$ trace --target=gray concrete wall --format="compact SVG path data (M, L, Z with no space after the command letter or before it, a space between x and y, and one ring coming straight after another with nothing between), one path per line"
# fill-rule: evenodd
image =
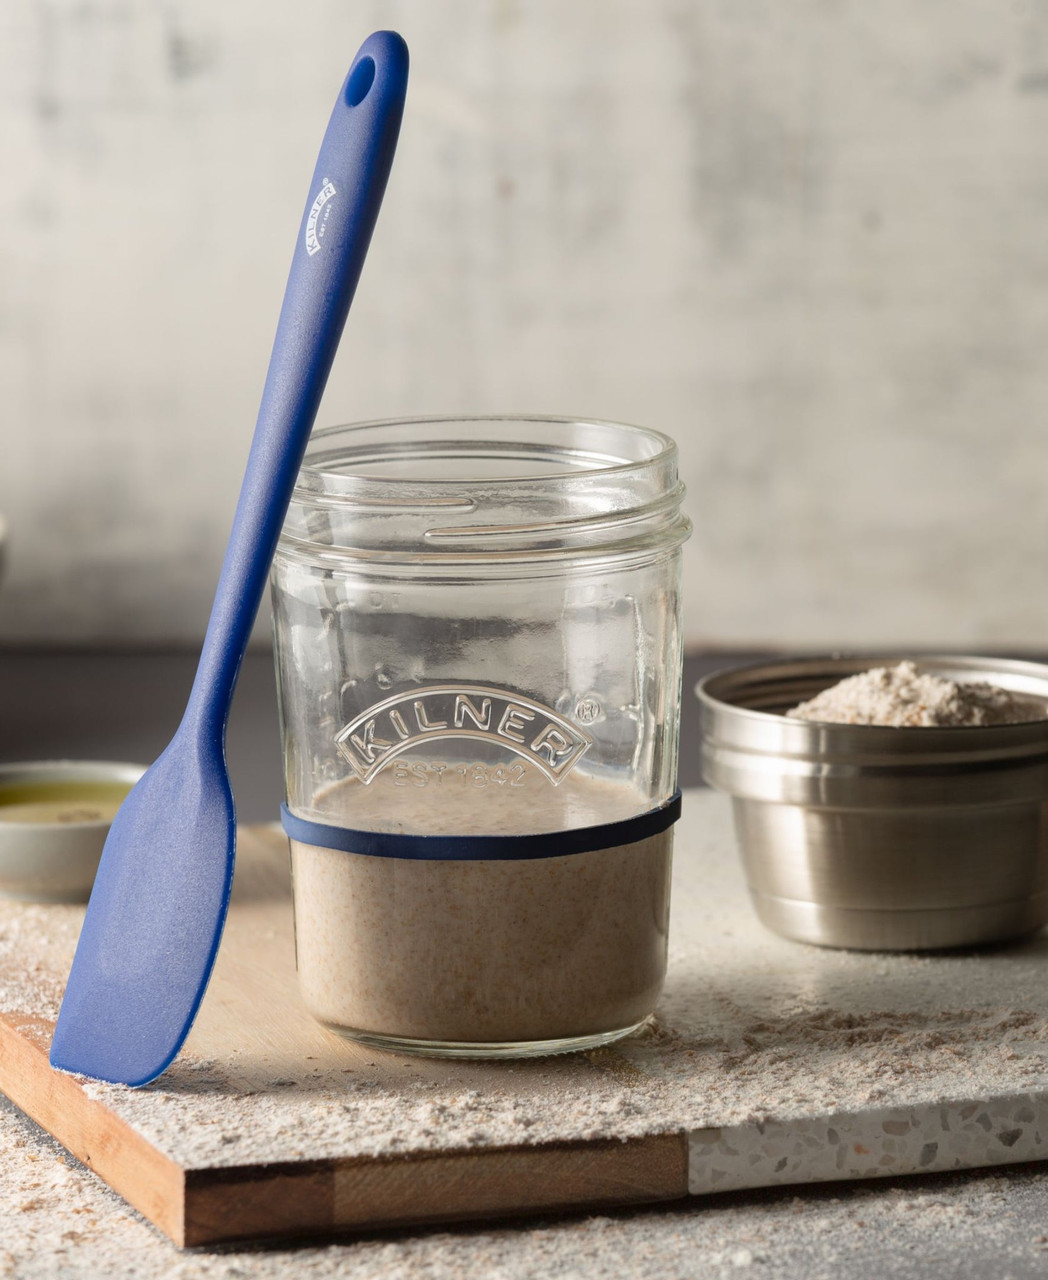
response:
M192 640L201 633L246 454L295 233L320 137L338 84L360 39L378 25L400 28L412 46L413 78L397 167L320 422L438 411L544 410L634 420L667 430L679 439L696 533L686 555L690 644L1043 646L1048 639L1048 421L1048 4L954 0L648 0L414 0L170 0L7 0L0 14L0 508L12 526L7 571L0 593L0 640Z

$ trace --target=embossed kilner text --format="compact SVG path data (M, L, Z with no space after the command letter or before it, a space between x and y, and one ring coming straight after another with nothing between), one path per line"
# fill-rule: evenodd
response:
M368 783L390 760L427 740L458 738L494 742L534 764L554 784L574 768L593 740L580 728L547 707L529 698L483 686L445 685L418 688L375 704L340 730L335 740L361 782Z

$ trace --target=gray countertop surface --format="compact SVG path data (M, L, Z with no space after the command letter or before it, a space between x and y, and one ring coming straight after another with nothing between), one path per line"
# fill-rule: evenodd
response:
M1040 1165L872 1182L725 1194L670 1206L601 1215L381 1235L305 1248L180 1252L7 1101L0 1097L0 1277L233 1277L237 1276L484 1277L712 1276L748 1274L772 1277L881 1276L1032 1277L1048 1274L1048 1175ZM151 760L162 748L177 721L196 662L192 654L0 651L0 760L66 757ZM267 653L251 653L246 661L230 726L229 761L243 821L273 819L281 787L271 661ZM739 659L715 655L690 661L686 670L681 773L685 786L698 782L696 726L690 687L700 674Z

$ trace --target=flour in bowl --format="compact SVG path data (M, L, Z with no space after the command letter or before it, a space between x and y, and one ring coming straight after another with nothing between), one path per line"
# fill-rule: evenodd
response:
M985 682L955 681L920 671L913 661L904 661L890 667L878 667L847 678L787 712L788 717L810 721L901 727L972 727L1011 724L1047 718L1046 709L1039 700L1022 696Z

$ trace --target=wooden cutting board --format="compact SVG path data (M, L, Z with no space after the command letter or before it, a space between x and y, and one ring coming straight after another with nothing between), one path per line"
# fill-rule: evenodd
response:
M763 931L752 916L734 856L727 806L719 796L689 793L678 829L669 979L656 1025L610 1049L544 1060L490 1065L398 1057L356 1046L320 1028L298 1003L286 842L275 828L242 831L232 908L216 970L187 1048L166 1076L141 1091L100 1085L50 1071L46 1054L83 910L0 903L0 1089L181 1246L665 1200L733 1188L1012 1163L1048 1153L1048 948L1043 936L1015 948L953 956L891 957L823 951L784 942Z

